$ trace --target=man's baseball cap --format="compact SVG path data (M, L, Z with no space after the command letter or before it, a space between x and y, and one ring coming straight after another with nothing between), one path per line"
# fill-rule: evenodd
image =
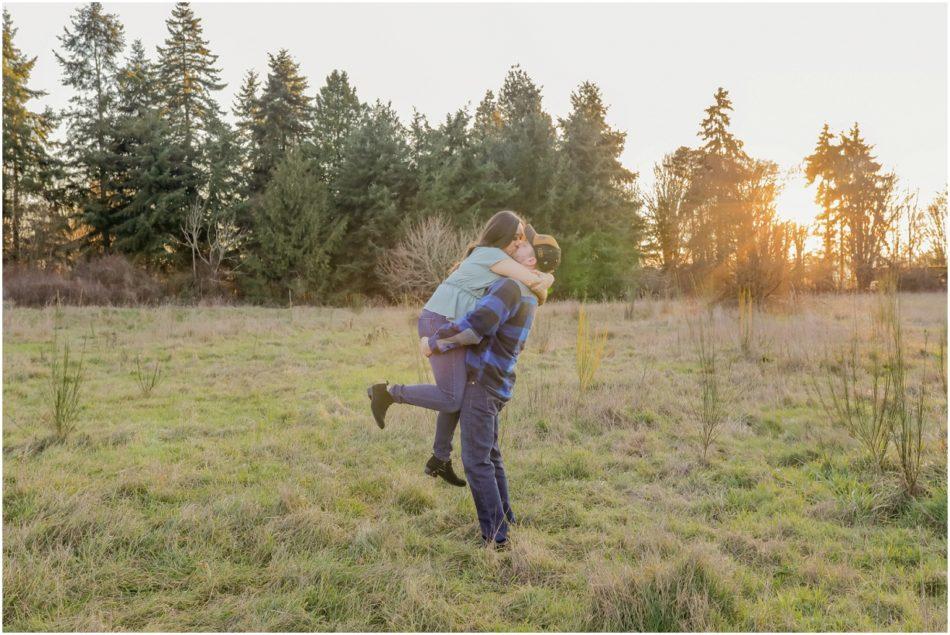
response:
M560 263L561 257L561 251L559 245L553 236L537 233L535 229L530 224L525 226L525 235L526 239L534 248L537 261L537 270L547 273L552 273Z

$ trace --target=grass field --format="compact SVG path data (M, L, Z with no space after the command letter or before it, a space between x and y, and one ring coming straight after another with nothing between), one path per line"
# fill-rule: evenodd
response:
M608 327L607 353L590 390L580 396L575 368L576 302L544 305L520 363L514 399L503 412L502 441L518 524L510 553L477 548L478 529L469 492L423 476L434 425L430 412L395 405L383 432L372 423L364 390L375 380L415 383L426 370L416 352L415 309L112 308L6 309L3 327L3 627L8 630L947 630L947 559L946 404L936 352L938 339L945 336L946 294L901 296L911 382L928 387L922 494L916 499L902 498L895 470L878 475L851 438L827 418L808 388L822 355L847 340L851 328L870 333L873 296L808 297L754 317L749 353L740 352L736 310L712 310L726 387L727 422L704 464L697 444L698 362L689 324L706 312L695 304L664 300L586 306L592 328ZM63 443L49 443L47 381L53 331L76 352L86 343L78 429ZM145 397L135 378L136 357L161 363L158 385Z

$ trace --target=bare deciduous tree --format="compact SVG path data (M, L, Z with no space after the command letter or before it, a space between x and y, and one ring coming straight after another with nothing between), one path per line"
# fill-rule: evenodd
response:
M947 222L948 218L947 191L945 188L926 209L923 215L921 230L923 237L929 244L931 257L935 265L945 267L947 266Z
M236 252L244 237L243 231L236 224L233 213L229 211L222 211L207 213L203 205L196 201L189 209L180 228L183 238L180 242L191 250L193 275L197 286L198 282L197 264L199 260L209 268L213 285L218 283L222 266L228 262L237 262Z
M644 196L648 233L650 241L650 247L663 271L668 273L675 271L682 265L685 258L687 222L687 196L689 191L690 155L688 148L681 148L674 153L665 156L663 162L654 166L654 185L652 191Z

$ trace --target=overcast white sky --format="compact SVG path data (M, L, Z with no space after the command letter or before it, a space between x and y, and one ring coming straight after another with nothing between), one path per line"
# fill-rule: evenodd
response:
M362 100L390 100L406 122L414 106L435 122L466 103L474 107L487 89L498 90L509 67L518 62L543 89L545 107L554 117L567 115L571 91L584 79L598 83L608 104L610 123L628 133L623 162L650 184L653 163L680 145L695 145L699 123L718 85L729 89L734 105L733 128L753 156L774 160L784 169L795 169L811 150L825 121L837 132L858 121L884 165L897 171L904 185L918 190L926 203L947 179L947 8L945 4L519 4L244 4L195 2L194 6L228 84L218 100L228 108L247 68L266 74L266 54L285 47L298 60L314 94L332 68L347 70ZM63 108L69 96L52 52L76 4L7 3L19 32L15 43L27 53L38 56L32 85L50 92L42 103ZM165 22L172 4L104 3L125 24L127 43L139 37L151 52L166 36ZM787 218L810 221L816 208L800 177L793 177L780 200L780 212Z

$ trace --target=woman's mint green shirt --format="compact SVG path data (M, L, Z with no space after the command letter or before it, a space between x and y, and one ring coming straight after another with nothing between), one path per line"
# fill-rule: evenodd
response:
M424 309L443 316L450 320L463 317L474 308L477 302L492 284L501 277L491 271L490 267L508 257L504 251L495 247L480 247L475 248L459 265L437 288L426 304Z

